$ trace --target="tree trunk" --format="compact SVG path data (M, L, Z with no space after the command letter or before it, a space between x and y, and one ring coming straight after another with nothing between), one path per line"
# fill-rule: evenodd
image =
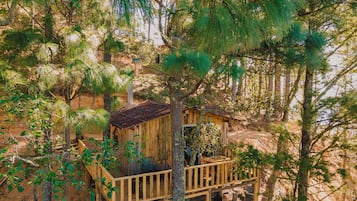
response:
M236 104L237 90L237 84L238 80L233 78L232 79L232 96L231 96L233 104L235 105Z
M51 41L53 38L53 19L51 6L47 3L46 6L46 10L47 12L43 20L44 20L45 30L45 36L48 41ZM51 129L49 128L45 128L43 129L44 135L44 149L45 155L51 155L52 153L52 148ZM51 201L52 199L52 182L50 181L45 181L43 185L42 198L43 201ZM51 114L46 122L46 123L48 127L52 122L52 117ZM46 166L44 171L49 174L51 170L50 170L48 166ZM36 190L38 189L33 189ZM37 190L36 193L37 195Z
M37 190L37 186L38 185L34 184L33 191L33 199L34 201L38 201L38 195Z
M130 81L130 83L128 89L128 101L127 105L129 105L129 106L133 104L134 95L133 94L133 81Z
M45 155L51 155L52 153L52 148L51 133L51 129L45 129L44 132L44 147ZM43 183L42 197L42 201L51 201L52 199L52 182L50 181L45 181L44 185ZM45 170L48 174L51 170L48 167L45 167ZM51 117L49 119L51 122Z
M243 74L244 75L240 76L237 88L237 101L239 102L239 106L240 105L244 104L242 96L243 96L243 79L245 75ZM243 58L241 58L240 61L242 68L245 68L246 62L245 64L245 59Z
M110 113L111 111L111 93L108 91L106 91L103 96L104 108L104 109ZM104 51L103 60L104 62L111 63L112 60L112 56L109 49L106 47L104 47ZM103 132L103 141L106 138L110 138L110 124L108 121L108 124L104 131Z
M289 118L289 104L290 106L289 99L290 83L290 79L291 73L290 69L286 69L285 73L285 77L284 94L284 104L283 115L283 119L282 117L283 122L288 122Z
M281 113L281 66L280 64L276 64L275 67L275 82L274 99L274 117L279 117Z
M185 196L184 187L184 153L185 141L184 136L182 130L182 100L179 99L179 93L176 89L176 91L171 91L170 99L171 113L171 126L172 160L172 200L179 201L184 201L184 194Z
M273 88L273 66L271 63L269 67L268 78L268 89L266 91L266 99L267 97L266 106L265 116L264 118L266 122L268 122L270 121L271 103L271 99Z
M64 155L63 159L63 163L70 163L70 125L69 121L70 117L69 114L66 114L65 125L64 124L65 130L64 132L65 136ZM69 188L68 173L67 171L69 170L65 170L63 177L64 182L63 191L63 198L67 200L68 200L69 196ZM69 83L65 83L65 101L66 103L69 107L71 110L71 105L70 90L68 84Z
M313 79L314 71L311 67L307 66L306 71L304 87L303 113L302 114L302 129L301 144L300 155L298 175L297 182L298 197L298 201L306 201L308 198L309 173L311 168L310 158L311 132L313 117L313 108L312 104L313 88Z
M51 7L47 2L46 7L47 12L44 18L45 34L45 36L47 40L52 40L53 38L53 22L52 9Z
M66 123L65 126L65 138L64 155L64 163L69 163L70 161L70 127L69 123ZM63 177L64 177L64 190L63 197L67 200L69 200L69 187L68 174L67 169L66 171ZM69 117L70 116L66 117L69 118Z
M263 64L259 63L259 68L258 85L258 94L257 101L258 103L256 116L259 117L260 117L261 111L262 100L262 96L261 93L262 95L263 79L263 70L262 65Z
M280 171L277 169L279 168L274 166L273 171L269 178L268 179L266 187L266 190L264 194L263 201L272 201L274 196L276 181L277 183L277 178L281 175L281 171ZM276 154L278 157L282 155L283 154L288 152L287 142L287 138L286 133L280 133L279 136L277 146L277 150Z

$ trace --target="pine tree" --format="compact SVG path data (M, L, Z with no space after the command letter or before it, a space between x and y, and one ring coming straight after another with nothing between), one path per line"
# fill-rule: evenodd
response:
M255 1L249 2L224 0L226 1L177 1L169 8L164 6L163 1L156 1L160 7L159 15L164 11L171 17L165 32L161 23L159 28L164 42L171 49L171 53L165 58L164 67L169 74L167 81L170 93L171 115L172 155L173 163L172 167L173 171L172 175L173 179L173 199L179 201L184 200L184 180L183 182L184 160L183 154L184 140L182 130L182 101L197 90L202 83L205 76L211 68L212 58L219 58L222 54L236 52L243 52L259 46L261 41L273 37L281 38L287 31L290 25L292 19L300 2L282 1ZM196 77L197 81L193 82ZM187 75L194 75L194 77Z

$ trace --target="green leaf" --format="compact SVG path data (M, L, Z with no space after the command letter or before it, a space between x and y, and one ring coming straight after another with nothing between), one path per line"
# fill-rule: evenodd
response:
M27 134L27 132L26 131L22 131L20 134L20 136L26 136Z
M90 201L95 201L96 200L96 196L94 191L91 191L90 194Z
M25 189L21 186L18 186L17 188L18 192L23 192L24 190Z

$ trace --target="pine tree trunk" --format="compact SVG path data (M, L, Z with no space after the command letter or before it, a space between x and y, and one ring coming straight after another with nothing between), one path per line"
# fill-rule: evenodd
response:
M290 104L289 100L290 84L290 79L291 73L290 69L286 69L285 73L285 77L284 94L284 102L283 119L282 117L283 122L288 122L289 118L289 106Z
M263 201L272 201L274 196L276 181L277 183L277 178L281 175L281 171L280 171L277 169L279 168L274 166L272 173L268 179L266 187L266 190L263 197ZM288 151L286 137L284 133L280 133L278 140L277 146L277 150L276 155L279 156L280 156Z
M64 155L64 163L69 163L70 161L70 127L69 123L66 123L65 128L65 138ZM68 174L66 171L63 177L64 177L64 190L63 197L67 200L69 200L69 187ZM69 118L68 116L67 118Z
M128 89L128 103L126 104L131 105L132 105L134 101L133 83L134 82L130 81Z
M34 184L33 191L33 201L38 201L38 195L37 190L37 186L38 185Z
M279 117L281 113L281 66L280 64L276 64L275 67L275 82L274 99L274 115L275 117Z
M170 96L171 114L171 123L172 157L172 200L179 201L184 201L184 194L185 196L184 187L184 153L185 141L184 136L182 130L182 100L179 99L179 92L176 90L172 91Z
M268 78L268 89L266 91L266 99L267 97L266 105L265 118L264 116L265 121L269 122L270 121L271 103L271 99L273 88L273 66L271 63L269 67Z
M70 117L68 113L65 122L65 132L64 130L65 139L64 152L63 163L70 163L70 126L69 121ZM66 171L63 176L64 183L63 190L63 198L67 200L68 200L69 196L69 179L68 174ZM70 91L68 84L69 83L65 83L65 101L67 105L71 108L71 104Z
M46 12L47 12L44 18L45 34L46 39L49 41L53 39L53 19L51 6L47 3L46 6ZM50 128L46 128L43 130L44 134L44 147L45 155L51 155L52 153L52 147L51 130ZM42 200L45 201L51 201L52 199L52 182L50 181L45 181L43 185L42 194ZM52 123L52 119L50 114L46 123L47 125L45 126L49 126ZM51 170L50 171L48 167L45 167L45 172L49 173ZM36 193L36 199L34 200L37 200L37 190L35 187Z
M52 148L51 133L51 129L45 129L44 132L44 146L45 154L47 155L51 155L52 153ZM52 199L52 182L48 181L45 181L42 191L42 201L51 201ZM47 166L45 169L45 170L48 174L51 171ZM48 119L51 121L51 118Z
M237 84L238 80L233 78L232 79L232 96L231 96L233 104L235 105L236 104L237 92Z
M258 95L257 100L258 104L256 116L259 117L260 117L261 112L262 100L262 95L263 79L263 71L261 63L259 63L259 68L258 85Z
M106 91L103 96L104 108L104 109L110 113L111 111L111 93L108 91ZM106 46L104 49L104 53L103 58L104 62L111 63L112 59L112 56L109 49ZM106 128L103 132L103 141L106 138L110 138L110 124L109 122Z
M239 106L240 105L244 104L242 96L243 96L243 79L245 75L242 75L239 79L239 80L237 88L237 101L239 102ZM242 68L245 68L245 59L243 58L241 58L240 61Z
M311 168L310 157L311 134L312 130L313 112L312 100L313 92L313 77L314 73L311 67L307 66L306 71L304 87L303 113L302 114L302 129L301 144L300 155L298 175L297 182L298 197L298 201L306 201L308 198L309 173Z

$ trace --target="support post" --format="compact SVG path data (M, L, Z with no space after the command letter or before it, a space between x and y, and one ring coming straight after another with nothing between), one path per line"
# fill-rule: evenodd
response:
M95 191L96 197L96 201L101 201L102 199L102 197L100 189L100 184L101 183L97 182L95 184Z
M112 193L111 199L112 201L116 201L117 199L116 200L117 194L114 190ZM112 187L115 188L116 186L116 181L114 180L112 180Z
M256 171L256 178L254 186L254 201L258 201L259 190L260 186L260 172L257 168Z
M206 201L211 201L211 191L208 191L207 195L206 196Z

